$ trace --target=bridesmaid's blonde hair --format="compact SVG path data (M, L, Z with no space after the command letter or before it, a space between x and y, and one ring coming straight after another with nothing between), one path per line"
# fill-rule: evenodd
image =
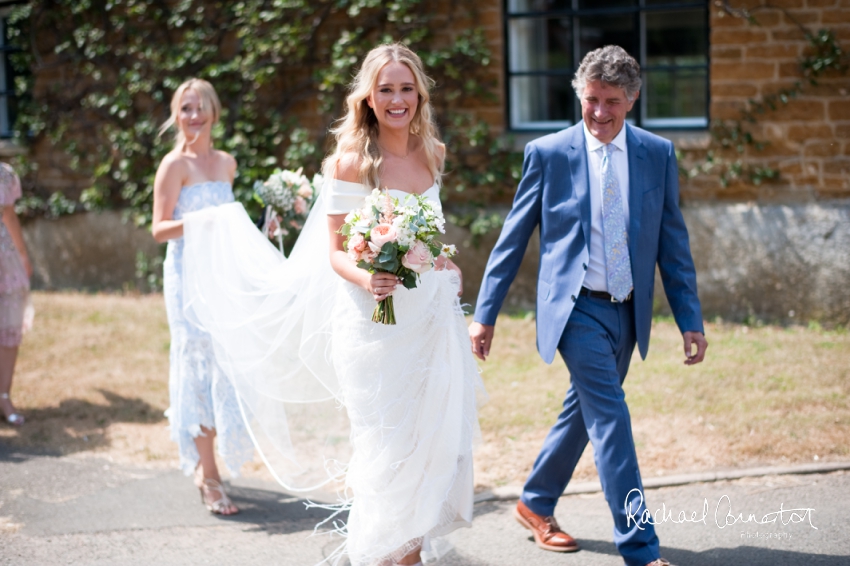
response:
M177 118L179 114L181 101L184 93L189 90L194 90L197 94L200 100L201 109L211 114L213 126L219 121L221 110L221 104L214 88L208 81L196 78L192 78L182 83L176 90L170 102L171 115L168 120L160 127L158 135L160 136L173 126L176 126L174 149L181 149L186 141L185 135L177 124Z
M438 150L440 144L430 102L429 88L434 82L425 73L421 58L403 44L396 43L378 46L370 51L365 58L359 71L350 85L350 92L346 99L346 114L331 131L335 138L335 149L323 162L323 175L328 179L333 178L336 166L341 156L352 151L360 157L359 179L361 183L370 187L379 187L383 158L377 143L379 124L374 111L369 107L367 100L376 84L380 70L390 62L398 62L407 66L413 74L418 95L418 106L410 124L410 133L416 135L422 140L428 167L436 183L440 184L443 166Z

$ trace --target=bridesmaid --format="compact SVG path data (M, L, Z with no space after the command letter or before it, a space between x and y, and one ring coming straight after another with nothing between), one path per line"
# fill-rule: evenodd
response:
M25 420L12 403L10 393L15 365L25 323L29 292L29 279L32 273L32 269L24 243L21 228L13 206L15 201L21 196L20 180L14 171L7 163L0 163L0 210L2 210L2 222L0 222L0 408L7 423L17 427L23 425Z
M226 494L217 468L213 441L218 436L218 451L231 475L237 475L242 464L253 459L253 446L242 419L234 389L215 360L210 336L187 322L183 309L184 301L191 298L183 296L183 214L233 201L232 185L237 165L233 156L212 146L211 129L220 117L221 105L211 84L201 79L190 79L178 87L171 101L171 116L160 129L161 134L173 126L176 130L174 148L162 160L155 176L152 233L157 242L168 242L164 271L164 293L171 335L170 358L170 407L166 413L169 419L172 439L178 444L181 467L187 475L194 471L195 484L200 490L202 502L213 514L230 515L239 512Z

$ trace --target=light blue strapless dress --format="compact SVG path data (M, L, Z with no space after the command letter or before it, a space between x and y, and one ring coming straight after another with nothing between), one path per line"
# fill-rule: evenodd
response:
M171 437L178 445L181 467L187 475L193 472L200 459L193 439L201 434L201 426L216 430L218 451L230 473L236 476L243 464L253 459L253 445L240 413L234 388L215 360L212 344L209 335L187 321L183 311L183 238L168 241L166 257L163 268L165 300L171 337L169 386L171 407L165 412L170 424ZM187 213L232 202L234 198L230 184L225 182L204 182L183 187L173 213L173 219L179 220Z

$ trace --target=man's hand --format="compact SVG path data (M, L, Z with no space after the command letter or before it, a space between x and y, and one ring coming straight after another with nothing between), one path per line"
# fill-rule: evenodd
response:
M703 334L704 333L689 331L683 334L684 346L684 352L686 356L685 365L692 365L697 364L703 361L708 345L708 343ZM695 345L697 349L695 355L693 352L693 346Z
M469 333L472 345L472 353L482 361L486 361L486 357L489 355L491 343L494 335L494 325L485 325L474 321L469 327Z

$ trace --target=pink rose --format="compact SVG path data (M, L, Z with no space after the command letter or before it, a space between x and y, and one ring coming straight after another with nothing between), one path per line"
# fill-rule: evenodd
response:
M395 242L397 238L397 233L395 228L390 224L385 224L381 223L371 229L371 242L379 248L382 248L385 243L390 242Z
M356 251L358 254L363 252L367 248L367 243L365 239L362 234L358 233L354 233L349 239L348 243L348 247L349 251Z
M432 268L433 257L427 245L417 239L403 257L402 262L403 266L419 274L426 272Z
M369 241L365 250L360 254L360 259L368 263L372 263L377 256L381 249Z
M347 244L348 256L354 261L358 261L361 259L361 255L367 248L367 242L361 233L354 233L349 239Z
M296 194L300 197L305 199L312 198L313 194L313 190L309 183L306 182L301 184Z
M306 214L307 210L307 204L304 198L297 196L294 201L294 210L296 214L302 215Z

